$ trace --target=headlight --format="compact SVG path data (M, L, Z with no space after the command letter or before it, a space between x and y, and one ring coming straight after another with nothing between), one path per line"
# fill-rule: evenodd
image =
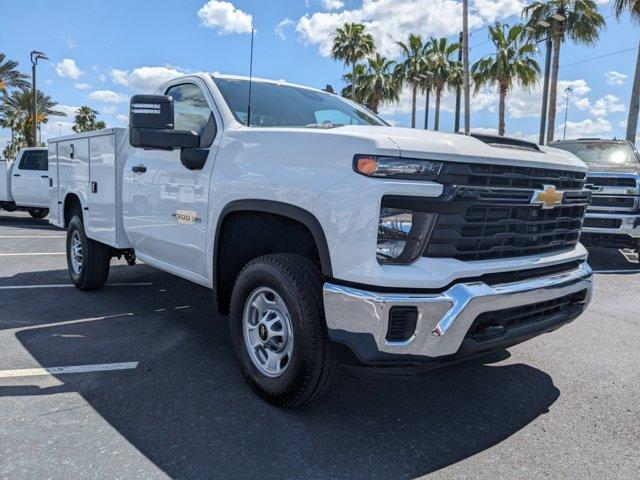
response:
M411 263L421 256L436 218L436 214L423 212L415 212L407 209L389 208L383 205L380 211L377 248L376 252L379 263L404 264Z
M354 158L353 167L355 171L369 177L377 177L397 179L416 180L436 180L442 166L442 162L428 160L383 156L357 155Z

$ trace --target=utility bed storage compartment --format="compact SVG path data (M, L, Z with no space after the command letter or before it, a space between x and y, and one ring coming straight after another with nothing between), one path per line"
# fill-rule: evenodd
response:
M59 226L64 226L64 207L69 195L76 195L82 203L85 228L88 237L105 244L118 248L131 248L122 224L122 211L121 190L124 164L130 147L127 128L113 128L57 138L49 140L50 210L50 222Z
M11 194L11 173L13 166L13 162L10 162L0 158L0 202L10 202L14 200Z

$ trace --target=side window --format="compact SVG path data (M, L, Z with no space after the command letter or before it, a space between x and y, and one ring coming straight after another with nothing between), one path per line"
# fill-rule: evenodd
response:
M174 122L176 130L192 130L199 134L201 139L201 146L208 146L212 143L215 132L212 136L212 130L215 130L215 125L211 111L204 95L200 88L194 84L183 84L170 87L165 94L172 96L174 100Z
M21 170L31 170L44 171L48 170L48 164L47 151L25 151L20 161L18 168Z

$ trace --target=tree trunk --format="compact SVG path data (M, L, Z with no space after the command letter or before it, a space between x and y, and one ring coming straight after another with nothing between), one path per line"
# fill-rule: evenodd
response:
M630 102L627 126L626 139L635 144L639 112L640 108L640 51L639 49L637 58L633 84Z
M430 97L430 89L426 89L425 109L425 114L424 129L426 130L428 129L429 117Z
M437 131L439 130L440 111L440 107L441 99L442 89L436 89L436 98L435 109L434 126L434 130Z
M415 128L416 124L416 110L417 90L417 85L414 84L412 90L412 115L411 128Z
M502 85L499 88L499 113L498 136L505 136L505 106L506 100L507 90L506 86Z
M352 89L351 94L352 98L350 98L354 101L357 101L356 96L356 62L353 62L352 67Z
M550 88L549 97L548 122L547 135L547 143L548 143L554 140L555 122L557 103L557 90L559 65L560 51L563 35L559 34L554 38L553 45L552 67Z

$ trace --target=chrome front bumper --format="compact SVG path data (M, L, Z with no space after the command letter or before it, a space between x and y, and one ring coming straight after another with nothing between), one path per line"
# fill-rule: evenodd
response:
M328 283L324 284L324 301L326 321L331 337L335 339L340 334L373 340L378 352L395 356L442 357L456 354L460 348L467 332L476 318L484 312L494 311L551 300L587 290L585 309L591 297L592 287L592 270L585 262L578 267L567 272L532 278L517 282L492 285L482 282L459 283L439 294L413 294L379 293ZM390 342L386 340L388 325L388 313L393 306L415 306L418 310L418 318L414 335L405 342Z
M635 214L611 213L602 214L595 211L587 211L586 218L621 219L621 226L618 228L606 228L584 227L582 228L583 233L592 234L619 235L625 235L636 239L640 239L640 215Z

